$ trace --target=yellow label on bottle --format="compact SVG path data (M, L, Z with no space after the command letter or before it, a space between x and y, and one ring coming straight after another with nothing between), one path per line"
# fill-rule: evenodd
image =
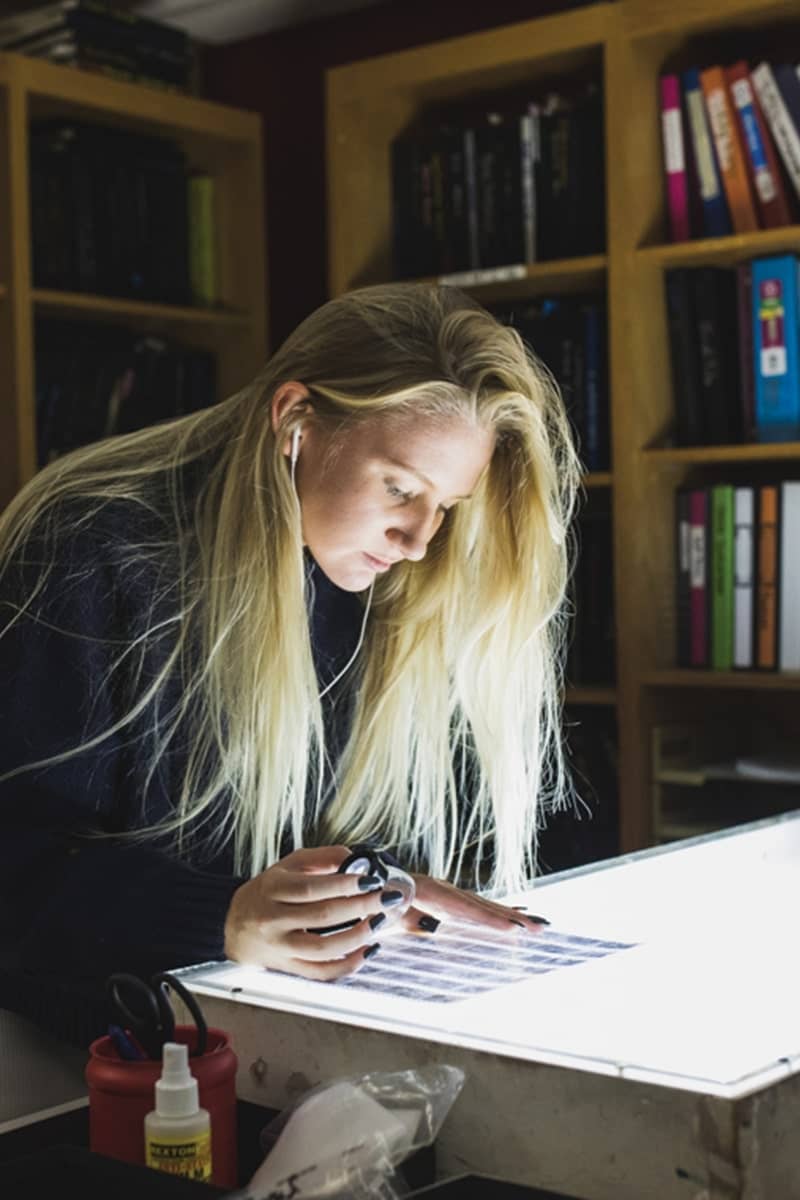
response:
M169 1173L183 1176L200 1181L210 1181L212 1172L211 1136L209 1132L197 1134L189 1138L150 1137L146 1139L146 1162L147 1166Z

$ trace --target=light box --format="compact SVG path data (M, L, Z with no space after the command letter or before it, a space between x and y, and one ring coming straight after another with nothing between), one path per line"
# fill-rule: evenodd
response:
M472 926L444 922L435 935L388 934L381 953L346 981L326 985L229 963L201 965L179 973L201 997L210 1022L231 1031L240 1061L239 1092L243 1098L280 1108L307 1086L338 1076L439 1061L464 1067L468 1080L436 1144L441 1174L473 1170L589 1198L721 1196L752 1196L800 1197L800 1156L793 1153L800 1121L800 814L789 815L543 879L532 892L509 899L549 918L551 926L540 936L522 930L498 939Z

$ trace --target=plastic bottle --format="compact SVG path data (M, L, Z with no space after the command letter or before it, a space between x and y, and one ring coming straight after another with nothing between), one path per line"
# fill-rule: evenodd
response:
M144 1124L145 1160L148 1166L172 1174L185 1176L195 1180L210 1181L212 1173L211 1138L210 1118L208 1111L199 1107L198 1084L189 1069L187 1044L166 1042L163 1047L161 1076L155 1083L155 1109L147 1114Z

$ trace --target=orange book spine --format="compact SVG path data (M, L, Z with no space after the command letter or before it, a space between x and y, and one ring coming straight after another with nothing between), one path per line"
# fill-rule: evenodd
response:
M756 666L761 669L775 669L777 665L777 624L778 486L766 485L760 488L758 527L758 576L756 622L756 641L757 645Z
M723 70L719 65L700 72L700 79L722 180L735 232L744 233L757 230L759 226L747 168L744 149L730 99Z

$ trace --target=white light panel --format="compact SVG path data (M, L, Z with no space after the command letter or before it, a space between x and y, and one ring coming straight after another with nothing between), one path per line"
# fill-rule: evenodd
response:
M553 924L541 937L522 931L497 939L474 927L445 922L436 935L396 934L385 938L382 952L345 983L325 984L229 963L204 965L181 972L192 990L254 1005L310 1015L529 1060L574 1067L734 1098L800 1070L800 813L543 880L531 893L508 898L548 917ZM425 959L431 963L430 980L425 979Z

